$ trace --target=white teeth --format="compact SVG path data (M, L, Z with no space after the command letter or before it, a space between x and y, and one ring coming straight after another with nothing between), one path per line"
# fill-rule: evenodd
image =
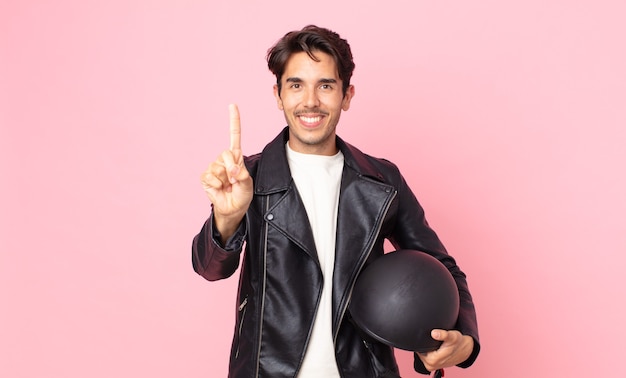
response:
M315 123L320 121L321 119L321 117L320 116L314 117L306 117L302 116L300 117L304 122L309 123Z

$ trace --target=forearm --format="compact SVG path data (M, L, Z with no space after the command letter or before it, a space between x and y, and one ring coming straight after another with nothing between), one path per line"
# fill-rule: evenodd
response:
M230 217L222 216L217 213L213 213L213 226L215 229L213 233L215 235L219 235L219 241L222 246L225 246L229 240L237 231L240 227L242 223L245 213L243 215L231 216Z
M247 231L245 219L241 221L236 230L225 242L221 242L222 236L215 227L212 215L205 223L200 232L193 240L192 247L192 262L194 270L206 279L212 281L217 280L231 276L236 270L239 264L240 254L242 250Z

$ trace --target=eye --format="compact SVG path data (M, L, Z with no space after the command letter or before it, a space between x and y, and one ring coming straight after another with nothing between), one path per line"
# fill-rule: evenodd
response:
M332 89L332 85L328 84L322 84L320 87L321 89L326 90L330 90Z
M293 83L291 86L291 88L295 89L299 89L301 87L299 83Z

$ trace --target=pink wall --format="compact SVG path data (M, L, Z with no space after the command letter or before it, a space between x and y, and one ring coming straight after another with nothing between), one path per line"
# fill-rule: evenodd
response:
M257 152L285 123L272 98L273 79L263 63L266 49L285 32L314 22L337 30L351 42L357 66L354 78L357 94L340 127L340 135L369 152L396 161L425 207L430 221L468 275L478 308L483 352L474 368L448 370L449 377L543 377L626 376L623 360L626 229L626 177L626 103L625 4L621 1L398 1L376 2L323 0L313 3L278 1L110 0L3 1L0 11L0 377L224 377L234 317L236 278L210 284L194 274L190 261L190 242L208 213L209 204L199 184L199 174L227 144L228 102L238 102L242 113L244 152ZM404 376L413 376L409 354L398 353Z

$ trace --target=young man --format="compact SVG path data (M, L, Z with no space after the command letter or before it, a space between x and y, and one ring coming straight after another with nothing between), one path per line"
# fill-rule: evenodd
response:
M243 258L238 294L237 318L230 360L230 377L332 377L353 378L397 376L398 368L391 347L377 342L365 342L353 322L348 307L353 286L360 271L383 253L383 243L386 238L398 249L413 249L429 253L444 263L456 280L461 299L459 319L454 330L433 330L432 337L444 342L438 350L424 354L415 354L415 370L424 374L450 366L469 367L478 356L479 346L475 312L465 276L425 220L423 210L395 165L387 161L368 156L335 135L342 110L348 110L355 91L350 82L354 66L348 42L330 30L308 25L302 30L288 33L268 51L268 65L277 80L274 90L278 108L283 111L288 125L260 154L244 158L240 145L241 129L236 105L230 108L231 145L203 173L201 181L213 207L211 215L193 242L192 254L194 270L209 281L231 277Z

